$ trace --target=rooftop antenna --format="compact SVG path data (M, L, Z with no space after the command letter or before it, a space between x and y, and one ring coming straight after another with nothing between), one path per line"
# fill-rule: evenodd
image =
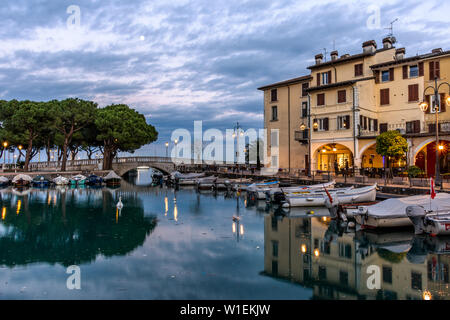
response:
M323 48L324 52L324 61L326 62L327 53L328 53L326 48Z
M388 35L387 36L391 38L393 44L397 42L397 41L393 33L393 27L394 23L398 21L398 18L397 18L391 22L390 23L390 27L386 28L383 28L388 30L390 31Z

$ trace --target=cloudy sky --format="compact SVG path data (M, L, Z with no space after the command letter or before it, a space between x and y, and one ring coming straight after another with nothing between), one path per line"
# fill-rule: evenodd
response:
M374 38L381 46L381 39L387 35L390 20L399 19L394 26L394 33L398 40L397 47L406 46L407 56L427 52L436 47L450 50L450 25L448 21L449 1L307 1L229 0L225 1L149 0L3 0L0 7L0 91L3 99L24 99L45 100L75 97L94 100L102 107L112 103L125 103L145 114L160 133L159 146L147 148L147 152L165 152L163 146L174 128L193 129L193 120L204 120L204 128L230 129L238 120L244 128L262 127L263 117L262 93L255 89L262 85L306 74L306 67L312 64L315 53L333 50L333 43L340 54L361 52L361 43ZM81 10L78 18L75 4Z

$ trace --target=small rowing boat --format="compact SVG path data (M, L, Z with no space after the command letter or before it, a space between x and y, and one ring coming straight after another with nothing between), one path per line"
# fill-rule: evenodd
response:
M269 189L274 188L278 188L279 184L279 181L271 181L273 182L256 183L249 185L246 190L249 195L250 195L252 199L253 197L258 200L261 200L266 199L266 192L271 190Z
M345 204L367 202L375 201L377 184L373 184L375 185L359 188L352 188L352 187L340 189L322 190L312 190L309 192L302 194L286 194L286 202L283 203L283 207L299 207L326 206L327 199L329 199L329 194L338 204Z
M284 187L273 188L266 193L269 201L276 203L281 203L285 201L287 195L300 195L309 194L318 190L322 193L324 188L333 188L335 184L335 181L331 181L326 183L311 185Z

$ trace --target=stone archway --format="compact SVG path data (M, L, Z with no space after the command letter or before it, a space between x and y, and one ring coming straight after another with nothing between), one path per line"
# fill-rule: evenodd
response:
M325 144L317 148L314 153L314 158L316 166L315 170L328 171L336 171L336 169L341 170L347 167L351 168L353 165L353 154L351 150L346 146L338 143L332 143L328 144Z
M436 143L435 139L431 138L426 140L416 148L416 152L414 156L414 161L415 165L424 170L426 174L430 177L435 175L436 157ZM438 146L439 156L440 172L441 174L450 173L450 140L440 140Z

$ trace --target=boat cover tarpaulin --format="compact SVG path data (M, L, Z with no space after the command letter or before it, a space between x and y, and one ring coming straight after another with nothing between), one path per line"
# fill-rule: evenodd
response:
M12 181L14 183L20 180L26 181L30 181L30 183L33 179L29 176L24 174L20 174L16 176L15 176Z
M1 176L0 179L0 183L5 183L9 182L9 179L3 176Z
M430 201L430 195L421 195L413 196L402 198L394 198L383 201L376 204L368 207L368 215L373 216L379 218L397 218L406 217L406 207L415 205L422 206L426 210L430 210L434 211L439 210L450 210L450 194L446 193L438 193L434 199ZM431 208L429 207L431 202Z
M102 179L106 180L110 180L115 179L119 180L123 179L114 172L115 171L111 171Z

